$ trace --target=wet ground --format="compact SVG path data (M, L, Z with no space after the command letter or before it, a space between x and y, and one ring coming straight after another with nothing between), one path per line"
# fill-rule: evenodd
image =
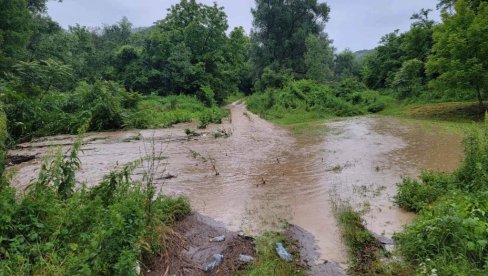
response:
M373 232L389 236L411 220L413 216L395 207L391 199L402 176L416 176L423 169L449 171L454 169L462 156L461 137L411 120L371 116L345 119L316 125L314 129L297 136L292 136L288 130L276 126L247 111L244 105L236 103L230 106L231 119L222 125L212 126L201 135L188 137L184 130L195 125L180 125L171 129L115 132L87 134L81 155L82 167L77 177L88 185L96 184L107 173L114 168L148 155L168 157L157 162L156 183L161 192L188 196L195 210L222 223L230 230L256 234L265 230L280 227L285 220L302 228L315 237L318 254L317 259L335 262L345 266L346 257L332 209L332 200L349 200L355 207L367 210L366 219L368 228ZM24 188L37 177L40 162L49 151L49 145L59 145L66 149L75 139L71 136L57 136L22 145L10 152L10 156L22 156L35 155L35 159L10 167L16 174L12 182L19 188ZM151 164L147 163L138 171L136 177L140 177L144 170L151 171Z

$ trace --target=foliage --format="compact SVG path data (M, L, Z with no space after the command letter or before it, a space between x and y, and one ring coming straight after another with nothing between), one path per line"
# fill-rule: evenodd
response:
M31 17L26 4L25 0L1 0L0 3L0 72L4 72L9 70L9 67L13 65L17 59L21 58L25 53L25 47L30 36L31 26Z
M306 73L306 77L319 83L325 83L325 82L333 79L334 74L333 70L334 64L334 48L331 46L332 42L327 36L326 34L316 35L310 34L306 41L306 51L304 57L305 66L307 71Z
M36 274L86 274L109 275L115 274L136 275L142 261L162 250L160 242L161 228L169 225L191 212L188 203L184 198L173 198L158 196L147 201L149 190L143 189L141 184L132 180L129 175L138 164L130 164L121 171L111 173L98 185L90 189L85 187L75 190L73 186L62 188L60 184L67 180L73 185L76 166L71 162L77 159L77 146L74 146L70 156L65 158L58 155L53 162L46 160L51 165L42 167L39 180L31 185L22 198L17 198L14 189L9 186L0 186L0 204L2 211L0 218L0 270L11 275Z
M205 114L211 113L213 117L208 120L207 123L218 123L227 114L217 107L208 108L200 101L195 97L182 95L176 96L161 97L153 95L145 98L138 102L136 108L129 110L124 113L124 126L128 128L137 128L142 129L164 127L169 127L177 123L190 122L195 119L199 120L206 115Z
M363 114L370 112L376 112L382 109L384 105L378 93L364 90L356 90L353 92L346 88L336 90L326 85L321 85L309 80L301 80L299 81L288 81L282 89L268 89L264 92L254 94L246 100L247 105L250 110L268 119L283 121L287 118L292 119L298 114L311 114L313 119L317 119L334 116L351 116ZM350 79L349 82L355 82Z
M488 133L486 126L469 137L465 143L465 158L460 168L451 175L436 173L424 173L421 177L422 182L408 180L401 184L397 200L402 206L415 211L421 211L413 223L406 227L405 231L396 236L400 251L407 261L418 267L418 272L425 271L429 273L435 272L439 275L483 275L488 273L488 243L487 239L488 227L488 219L486 215L488 211L486 168L485 162L488 150L486 144Z
M238 28L231 33L230 38L225 34L228 27L227 17L222 8L216 5L210 6L198 3L194 0L183 0L178 4L172 6L166 18L158 22L151 32L142 57L151 68L147 81L141 89L145 91L156 91L161 95L167 95L171 93L195 94L202 87L207 86L215 92L215 100L220 103L231 93L237 91L240 82L239 73L245 62L246 39L243 30ZM140 72L147 75L145 71Z
M335 65L334 70L336 78L340 79L344 78L348 78L355 77L359 76L359 67L354 54L350 50L346 49L340 53L335 56Z
M289 70L297 77L303 77L306 72L304 55L307 51L306 39L311 35L319 36L323 32L324 24L328 21L330 9L326 3L319 3L315 0L309 1L302 0L294 1L285 1L275 0L271 1L255 0L255 6L252 10L253 18L253 28L251 37L252 47L252 53L251 57L254 69L254 74L255 78L259 78L266 68L273 68L274 71Z
M433 47L433 53L429 58L427 64L427 69L429 73L438 75L438 77L430 83L434 89L443 90L452 90L471 91L477 98L481 105L483 105L483 96L485 88L488 84L488 61L484 57L488 56L488 3L481 3L476 12L469 8L469 3L464 0L458 0L455 6L456 13L452 15L445 13L443 15L443 24L437 26L434 31L434 36L435 44Z
M407 210L417 212L430 205L440 198L448 190L452 188L453 179L451 175L439 173L424 171L420 176L420 180L415 180L407 177L403 179L401 183L398 184L398 192L395 198L396 203L401 207Z

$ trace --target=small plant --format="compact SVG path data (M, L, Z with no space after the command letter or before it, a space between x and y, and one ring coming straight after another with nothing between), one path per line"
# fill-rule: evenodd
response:
M193 130L188 128L186 129L185 130L185 134L188 136L196 136L196 132Z

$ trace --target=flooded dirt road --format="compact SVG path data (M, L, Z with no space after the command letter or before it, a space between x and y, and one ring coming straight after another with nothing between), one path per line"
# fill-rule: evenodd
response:
M163 160L156 174L156 183L163 193L188 196L195 210L225 224L231 230L241 230L253 234L280 227L285 220L299 226L316 237L320 258L345 265L346 255L332 209L331 200L349 200L355 207L367 209L366 218L368 228L377 233L389 236L411 220L413 216L395 207L391 198L395 194L396 184L404 175L415 176L423 169L447 171L454 169L462 156L461 137L432 128L426 128L414 121L407 121L394 118L372 116L353 118L316 125L313 130L297 136L290 135L289 131L272 124L247 111L244 104L230 105L231 119L222 125L212 126L202 135L197 137L187 137L184 130L196 127L190 124L178 126L172 129L132 131L87 134L81 155L82 167L77 177L89 186L95 184L114 168L150 154L153 148L167 158ZM56 136L20 146L9 155L35 155L36 159L9 168L17 173L12 181L18 188L24 188L37 177L41 160L49 151L49 145L57 145L67 148L75 138L71 136ZM226 133L231 135L227 137L214 138ZM139 169L135 177L142 175Z

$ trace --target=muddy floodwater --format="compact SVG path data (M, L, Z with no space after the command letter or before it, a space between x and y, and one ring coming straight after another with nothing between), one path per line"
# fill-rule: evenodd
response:
M402 176L416 176L423 169L450 171L456 168L462 156L462 137L416 121L376 116L358 117L326 122L293 137L288 130L274 125L247 111L244 105L236 103L230 106L231 118L222 125L212 126L197 136L188 137L183 130L196 127L190 124L177 126L171 129L92 133L86 135L81 157L82 165L77 178L89 186L97 183L110 171L146 155L161 154L166 158L159 161L155 181L160 191L167 194L188 196L194 210L222 222L232 231L242 230L252 234L279 227L286 221L299 226L315 236L320 258L338 263L344 266L347 261L339 230L333 214L332 201L348 200L355 207L366 211L365 217L368 229L376 233L390 236L412 220L413 215L396 208L391 199ZM35 155L36 159L8 168L15 173L12 183L21 189L37 177L40 163L49 152L52 145L61 146L66 150L74 141L74 136L55 136L20 145L9 154L15 156ZM142 175L147 164L135 172L136 179Z

